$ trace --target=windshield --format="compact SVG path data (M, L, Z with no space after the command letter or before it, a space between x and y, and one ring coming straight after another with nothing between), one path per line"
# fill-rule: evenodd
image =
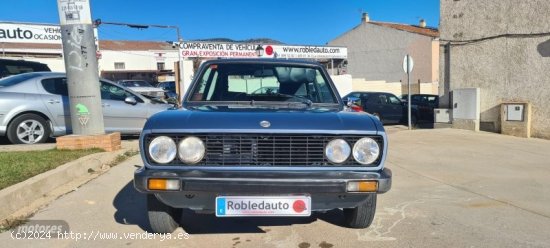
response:
M120 83L122 86L129 87L152 87L152 85L145 81L124 81Z
M320 69L290 65L264 64L240 64L233 63L229 64L211 64L200 77L198 83L194 88L189 100L193 102L239 101L286 102L321 103L326 103L333 104L338 102L332 89Z
M41 76L41 74L37 73L27 73L23 74L20 74L12 76L7 77L0 80L0 87L4 87L11 86L36 77Z

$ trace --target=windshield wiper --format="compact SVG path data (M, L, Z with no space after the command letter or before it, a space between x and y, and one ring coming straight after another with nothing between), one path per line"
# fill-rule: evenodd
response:
M298 99L301 101L299 102L305 104L309 107L311 107L313 103L310 99L302 96L298 96L294 95L279 93L274 93L271 95L286 97L291 98Z

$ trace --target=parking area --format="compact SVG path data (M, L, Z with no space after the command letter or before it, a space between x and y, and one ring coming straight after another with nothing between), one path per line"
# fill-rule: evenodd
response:
M401 126L388 126L390 148L387 165L394 173L393 189L389 192L379 196L376 216L372 226L363 230L349 229L341 226L341 210L336 210L306 218L265 218L219 219L210 215L201 215L185 212L181 220L183 227L177 230L175 234L187 232L190 238L163 240L130 239L123 234L134 233L144 233L148 229L144 196L135 191L132 184L132 174L140 160L139 155L114 168L101 177L62 197L31 218L37 220L66 220L72 232L88 235L92 233L117 233L116 238L110 240L93 235L96 240L53 239L49 240L13 240L8 232L0 233L0 241L8 247L26 247L30 245L38 247L94 247L98 246L113 247L136 245L151 247L165 246L210 247L214 245L220 247L371 247L544 247L550 244L550 194L550 141L534 139L524 139L494 134L450 129L422 130L407 131Z

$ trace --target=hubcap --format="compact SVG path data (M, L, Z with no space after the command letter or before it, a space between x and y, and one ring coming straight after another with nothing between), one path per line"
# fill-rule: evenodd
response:
M27 144L33 144L42 139L44 135L45 132L44 127L41 123L35 120L26 120L24 121L18 125L17 130L17 136L20 141Z

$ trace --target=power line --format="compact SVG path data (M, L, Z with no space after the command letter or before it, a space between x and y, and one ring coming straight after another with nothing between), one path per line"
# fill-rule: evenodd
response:
M532 33L526 34L528 33L518 34L503 34L485 37L481 38L465 40L450 40L440 39L441 42L446 42L452 46L460 46L472 44L495 39L504 38L534 38L539 37L550 36L550 32L543 32L539 33ZM441 46L445 45L447 44L441 44L443 45Z

